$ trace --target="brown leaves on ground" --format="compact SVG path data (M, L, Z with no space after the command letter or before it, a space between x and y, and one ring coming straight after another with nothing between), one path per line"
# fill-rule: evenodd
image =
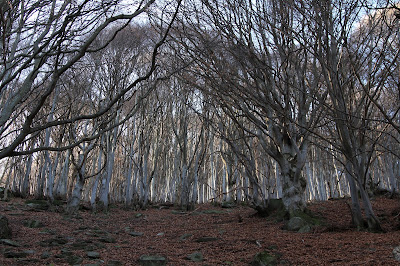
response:
M351 218L347 204L350 199L331 200L310 205L311 210L325 219L326 223L309 233L295 233L282 230L283 222L277 222L272 218L259 218L251 208L241 206L229 209L224 209L207 204L198 206L194 212L182 212L173 208L152 208L142 211L127 210L119 206L115 206L107 213L93 213L89 211L80 211L78 216L71 218L54 211L34 210L27 208L22 199L16 199L0 203L0 212L8 217L13 233L12 240L20 244L20 248L0 244L0 265L66 265L74 263L65 258L64 253L80 258L78 262L82 264L112 265L112 261L118 261L123 265L136 265L140 256L146 254L160 255L166 257L169 265L248 265L257 253L266 250L279 255L279 263L289 265L398 265L392 254L393 248L400 245L400 200L379 197L373 200L373 206L386 232L380 233L358 232L355 228L351 228ZM205 261L198 263L190 261L186 257L195 252L201 252ZM44 227L30 228L26 226L26 220L37 220L43 223ZM25 258L5 258L12 252L26 252ZM52 245L43 244L59 238L66 241ZM95 256L88 257L88 251L98 252L99 258ZM78 243L84 243L80 248Z

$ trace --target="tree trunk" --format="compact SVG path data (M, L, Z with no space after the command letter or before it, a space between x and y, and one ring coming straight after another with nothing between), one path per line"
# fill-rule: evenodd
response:
M106 173L103 177L101 185L100 195L99 202L101 206L98 207L105 209L103 210L108 210L109 198L110 184L113 173L114 165L115 154L117 141L118 126L115 126L115 127L113 131L112 141L108 141L108 149L109 153L107 162ZM116 116L115 124L118 124L119 120L119 113L120 111L118 109Z
M363 203L363 207L365 211L368 228L369 231L376 232L381 232L382 230L379 219L375 215L368 195L363 187L361 187L360 190L361 198Z
M59 198L65 199L67 195L68 179L69 175L70 161L70 150L67 150L67 152L65 156L65 159L60 176L55 187L56 187L55 196Z
M67 209L66 211L68 215L74 215L79 210L79 206L82 196L83 187L85 182L85 171L84 154L80 154L79 157L78 163L75 167L76 173L74 173L74 175L76 179L75 185L71 194L71 196L67 204Z
M349 164L347 162L347 166L346 177L349 183L350 188L351 200L351 204L350 208L352 215L352 221L353 225L357 227L358 230L360 230L365 227L364 226L364 221L362 215L360 204L359 202L358 189L353 177L348 172L350 168Z
M134 159L134 145L136 140L135 121L134 119L133 124L133 135L130 147L128 159L128 167L126 181L126 187L125 204L128 208L132 203L132 199L134 191L134 188L132 180L133 175Z
M67 214L71 215L76 214L76 213L79 209L79 205L81 200L83 188L85 181L84 176L82 172L82 168L77 170L76 178L76 182L69 201L67 205L67 211L66 209Z
M305 162L305 158L306 154L305 151L301 152L296 152L295 148L291 144L287 143L283 143L282 156L278 162L280 166L282 182L282 199L286 209L291 217L297 212L303 212L306 207L306 203L304 197L305 192L307 183L301 172L304 166Z
M31 156L30 154L26 163L25 172L25 173L23 181L21 185L20 192L22 197L24 198L28 196L29 194L29 177L31 172L33 157L32 153Z

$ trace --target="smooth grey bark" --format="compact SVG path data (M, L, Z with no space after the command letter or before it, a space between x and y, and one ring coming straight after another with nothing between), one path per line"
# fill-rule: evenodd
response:
M211 191L211 198L215 201L217 196L216 192L217 188L217 183L216 185L217 179L216 175L215 162L215 157L214 152L215 154L214 145L214 140L215 142L214 133L211 129L209 132L209 149L210 157L209 161L210 167L210 171L208 185L209 183L209 188Z
M222 166L222 173L221 177L222 197L222 202L228 201L227 200L227 195L228 191L227 186L227 177L228 179L227 172L227 163L225 158L224 157L223 141L224 140L220 139L219 149L221 154Z
M133 131L134 131L130 147L128 158L128 167L126 179L126 186L125 201L125 205L129 207L132 203L133 194L135 194L136 193L133 180L134 162L134 144L136 141L135 120L133 123Z
M103 174L101 170L103 161L103 153L100 148L99 152L97 166L97 170L98 172L93 183L91 190L90 202L92 209L95 209L96 201L96 197L98 189L99 180L103 179L102 178L102 174ZM100 146L104 145L103 144L104 138L104 134L101 138L100 142Z
M49 151L45 150L44 153L44 164L42 169L42 173L40 175L40 179L38 179L37 196L39 198L43 198L45 195L45 184L48 184L48 188L51 186L50 192L47 188L47 193L50 193L50 200L52 201L54 200L53 193L54 177L52 171L53 167ZM47 122L52 122L53 120L56 105L58 97L59 92L59 88L57 87L54 92L53 100L52 102L51 109L47 117ZM44 146L50 146L50 139L51 129L46 127L45 134ZM56 163L54 163L54 167L57 167ZM57 164L58 162L58 156L57 158Z
M63 199L66 199L67 195L68 180L69 176L71 151L67 149L64 159L64 161L60 175L56 183L55 188L55 197Z
M38 169L38 173L36 179L36 187L34 192L35 198L42 198L43 196L43 187L45 170L48 167L44 164L46 164L46 159L42 156L41 155L39 160L38 158L38 164L39 162Z
M239 169L238 159L237 155L234 155L234 165L235 169L233 175L234 181L235 179L236 189L236 201L237 203L241 203L242 201L242 194L243 188L242 181L240 176Z
M28 160L26 162L25 170L25 174L21 184L20 191L22 197L26 197L28 196L30 192L29 185L29 179L31 172L33 159L33 155L32 154L28 156Z
M66 212L70 215L76 214L77 210L78 212L80 202L82 197L83 188L85 183L85 173L84 154L79 154L78 164L74 166L76 167L75 172L73 177L75 178L75 184L70 197L68 201Z
M141 183L140 190L140 204L142 208L146 208L149 200L149 181L148 183L149 175L149 169L148 165L149 161L150 146L148 143L147 147L144 147L142 162L140 170L141 176L140 185ZM147 144L142 144L145 145Z
M83 194L83 190L86 179L87 162L87 158L89 153L95 146L96 142L94 141L87 144L86 142L79 146L78 147L78 157L75 162L75 158L72 162L74 166L74 172L72 176L72 181L73 188L68 198L67 203L66 212L71 215L75 214L78 210ZM88 130L88 121L86 121L84 125L83 133L86 135ZM73 138L76 138L75 134L72 133ZM71 156L73 156L73 151L71 151ZM76 128L72 129L76 131Z
M57 153L55 160L53 164L50 164L49 174L46 185L46 190L48 199L52 202L54 201L54 188L55 178L57 171L60 154L61 153Z
M389 179L390 189L393 197L397 192L398 194L398 186L400 175L400 169L399 167L399 172L397 175L397 179L396 176L395 172L396 170L396 163L393 163L393 157L389 155L386 155L383 160L382 165L385 165L386 171ZM380 156L379 159L381 160Z
M359 200L359 192L358 188L354 179L351 175L351 170L352 168L351 163L347 162L346 165L346 170L345 175L350 187L351 203L350 209L352 214L352 221L355 227L356 226L359 230L363 228L364 228L364 219L363 219L360 205Z
M113 131L113 133L112 138L110 135L107 141L107 148L108 152L107 161L106 172L103 176L102 180L101 181L101 185L99 199L99 204L100 204L99 208L106 210L108 209L109 199L110 184L113 173L114 166L115 152L117 148L117 142L118 126L116 126ZM115 124L117 125L119 121L120 112L121 111L117 110L116 118L115 120Z

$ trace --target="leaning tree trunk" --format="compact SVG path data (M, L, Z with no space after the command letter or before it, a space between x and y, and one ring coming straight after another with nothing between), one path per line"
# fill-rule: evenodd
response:
M361 198L363 203L363 207L365 212L368 228L368 230L374 232L378 232L382 231L382 230L379 219L377 217L374 213L368 194L365 189L361 186L360 189Z
M352 204L351 209L352 213L353 221L355 225L359 230L367 227L371 231L382 231L382 229L379 220L374 213L368 194L364 188L362 182L359 180L362 180L361 177L364 172L359 165L351 164L351 160L346 163L347 172L345 176L348 176L350 187L352 200ZM358 201L359 195L363 203L363 207L365 214L366 220L365 224ZM352 173L353 175L349 174Z
M354 179L348 171L350 169L348 163L346 167L348 169L346 172L346 177L349 183L351 199L351 203L350 208L352 216L352 221L353 225L357 227L358 230L364 228L364 219L363 219L360 205L359 201L358 190L356 183Z
M361 199L363 203L363 208L365 212L366 219L369 232L370 231L377 232L382 231L382 230L379 219L378 219L373 210L368 193L365 189L365 183L364 185L362 181L363 179L364 173L366 173L366 169L362 165L358 165L358 166L355 172L357 175L357 183L359 188Z

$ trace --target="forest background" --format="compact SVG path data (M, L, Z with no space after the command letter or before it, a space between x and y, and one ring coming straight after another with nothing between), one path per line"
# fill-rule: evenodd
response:
M110 203L123 203L130 208L145 208L152 203L169 202L186 209L192 209L194 204L208 202L231 202L246 203L262 213L267 211L271 199L281 198L288 216L293 217L304 211L308 201L351 196L351 211L354 224L359 228L380 231L380 223L369 201L374 192L381 190L398 193L400 173L400 125L399 6L393 1L285 1L271 0L249 1L234 0L130 1L49 1L0 0L0 7L0 181L5 190L4 199L11 193L24 197L32 196L53 201L62 199L68 202L67 213L76 213L81 202L89 202L94 210L107 209Z

